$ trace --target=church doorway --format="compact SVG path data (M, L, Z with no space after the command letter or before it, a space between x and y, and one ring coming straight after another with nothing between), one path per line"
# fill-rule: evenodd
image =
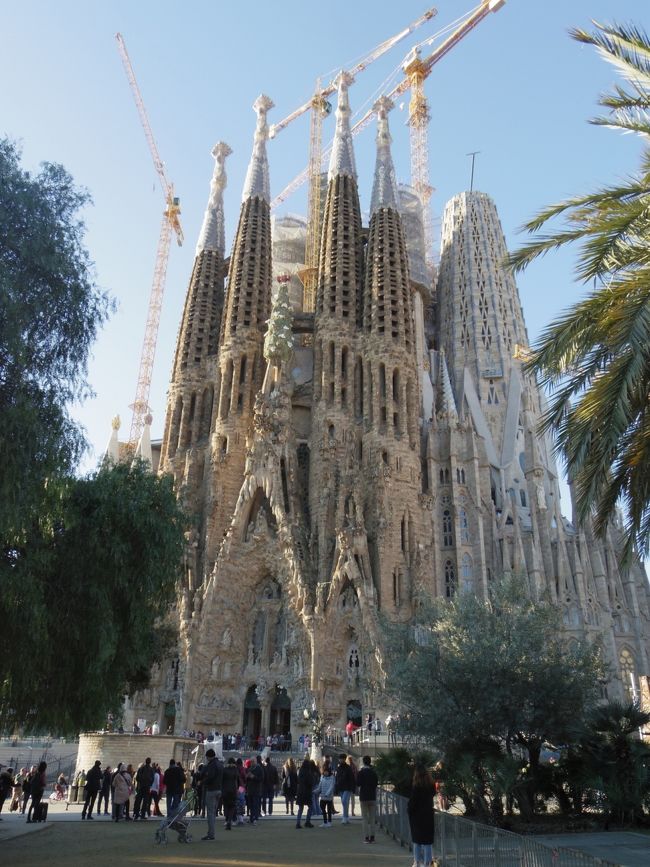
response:
M277 687L270 711L270 729L269 734L273 735L278 734L285 738L289 736L291 727L291 701L287 694L286 689Z
M354 699L347 702L347 721L353 722L355 726L362 726L362 706L360 700Z
M175 725L176 710L174 701L165 703L162 731L166 733L170 732L173 733Z
M244 709L242 733L248 738L249 744L255 744L261 733L261 718L262 714L255 686L251 686L247 692L244 703Z

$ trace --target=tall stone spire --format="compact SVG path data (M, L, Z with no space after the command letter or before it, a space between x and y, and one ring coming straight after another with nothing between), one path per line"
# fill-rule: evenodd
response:
M317 293L316 319L324 317L347 321L353 326L362 322L362 270L363 266L362 229L357 180L350 124L350 109L348 99L348 87L352 79L349 73L341 72L337 79L338 90L337 123L333 149L330 162L322 230Z
M390 146L392 139L390 135L388 124L388 112L394 107L394 103L386 96L382 96L375 104L373 108L377 115L377 152L370 212L372 216L378 208L385 207L398 210L399 204L399 198L397 184Z
M393 106L389 99L382 97L375 104L374 109L378 118L376 164L372 196L370 230L367 249L364 294L364 322L365 330L410 352L414 344L413 313L409 275L407 250L399 207L399 197L390 147L391 139L388 127L387 113Z
M210 195L203 221L196 250L197 257L203 250L210 250L225 255L225 223L223 201L223 192L227 184L227 178L225 170L225 160L232 152L231 148L224 142L218 142L212 150L212 155L215 159L215 166L210 191Z
M438 415L456 421L458 420L458 416L455 399L449 375L444 349L439 350L439 410Z
M348 96L348 87L354 80L350 73L341 71L337 77L336 84L338 92L338 103L336 111L336 128L332 152L331 152L328 176L329 182L338 175L347 175L356 179L357 177L350 124L350 117L351 113Z
M249 198L258 197L270 204L270 193L269 170L266 145L269 135L269 129L267 121L267 112L275 105L268 96L261 94L254 103L253 107L257 114L257 123L254 138L253 153L248 168L242 196L243 203Z
M226 185L225 160L232 150L223 142L218 142L212 150L215 165L211 181L209 198L198 240L192 273L187 292L177 343L168 396L167 410L160 465L163 472L174 472L178 483L183 483L189 501L200 496L197 482L194 488L186 475L187 470L185 460L187 450L192 449L197 456L207 444L210 430L214 396L213 384L224 300L224 287L226 272L225 255L223 193ZM197 479L203 475L198 470L199 457L197 463L188 469ZM191 505L191 510L196 510L199 500L195 499Z
M266 149L268 135L267 112L274 105L268 96L260 95L253 106L257 115L252 154L244 185L239 219L231 254L227 294L224 305L215 391L215 408L211 442L211 463L215 467L209 484L206 553L207 562L211 564L231 520L244 477L245 461L244 447L253 416L253 406L264 377L263 339L271 308L272 265L269 170Z
M228 288L222 332L222 343L236 332L249 327L263 328L270 314L271 288L271 244L269 171L266 147L268 136L267 112L274 105L269 97L263 94L258 97L253 106L257 116L252 155L244 184L239 222L232 250Z

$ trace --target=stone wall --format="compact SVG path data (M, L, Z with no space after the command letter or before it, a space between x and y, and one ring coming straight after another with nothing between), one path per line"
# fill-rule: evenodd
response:
M114 769L120 761L127 765L131 763L135 768L148 757L163 768L167 768L171 757L180 762L188 751L196 746L195 740L163 735L155 736L126 734L84 733L79 736L79 746L75 774L82 769L87 771L99 759L104 767L109 766Z

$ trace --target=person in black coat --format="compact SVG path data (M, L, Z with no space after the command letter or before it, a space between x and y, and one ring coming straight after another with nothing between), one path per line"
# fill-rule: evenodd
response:
M287 816L290 810L292 815L294 815L294 805L297 792L297 770L294 760L290 757L285 763L282 770L282 792L285 798L286 812Z
M163 777L163 781L166 791L167 817L173 816L179 806L185 786L186 778L185 773L181 765L176 763L174 759L170 759L169 767L165 770Z
M225 829L230 831L234 820L236 823L236 803L240 777L235 759L231 756L223 770L222 785L222 798L224 815L226 822Z
M97 795L101 788L103 775L101 768L101 763L98 759L94 764L93 768L88 772L84 789L85 798L81 816L82 820L86 819L91 820L94 806Z
M311 822L312 808L312 794L315 782L314 776L310 759L306 756L298 772L297 779L297 794L296 801L298 808L296 824L297 829L301 828L301 820L304 807L307 807L305 827L310 828L314 827Z
M343 811L342 824L349 824L349 808L350 798L356 787L356 783L353 770L346 760L347 756L343 753L339 758L339 763L336 769L335 780L335 793L340 796Z
M109 815L109 800L111 792L111 787L112 773L111 769L108 765L104 771L102 776L100 792L97 801L97 815L101 815L102 800L104 804L104 814Z
M409 818L413 848L414 865L423 865L429 867L433 862L433 854L432 849L434 837L434 811L433 802L435 794L435 786L430 773L427 768L421 765L416 765L413 778L412 789L407 808Z
M271 760L270 756L267 756L263 762L264 779L261 808L264 815L272 815L273 809L273 801L279 785L279 775L277 769Z

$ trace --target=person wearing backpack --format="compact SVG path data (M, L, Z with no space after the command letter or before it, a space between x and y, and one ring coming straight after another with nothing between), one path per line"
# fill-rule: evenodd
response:
M131 791L132 780L131 776L124 767L123 763L120 762L115 773L112 778L113 802L113 821L118 822L124 811L124 805L128 803Z

